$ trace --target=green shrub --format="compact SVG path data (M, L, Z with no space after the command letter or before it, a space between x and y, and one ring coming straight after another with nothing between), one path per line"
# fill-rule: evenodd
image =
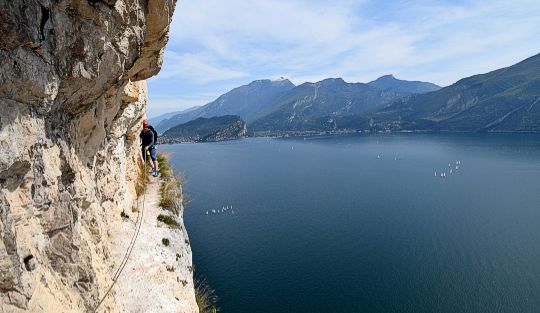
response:
M172 217L173 216L160 214L159 216L158 214L157 220L171 227L178 227L181 225Z

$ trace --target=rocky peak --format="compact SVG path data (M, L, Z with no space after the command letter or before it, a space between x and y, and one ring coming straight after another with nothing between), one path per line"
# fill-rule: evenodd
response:
M388 75L384 75L375 80L376 81L380 82L387 81L393 81L397 80L393 74L386 74Z
M348 84L341 78L328 78L315 83L315 85L320 86L330 86L343 85Z

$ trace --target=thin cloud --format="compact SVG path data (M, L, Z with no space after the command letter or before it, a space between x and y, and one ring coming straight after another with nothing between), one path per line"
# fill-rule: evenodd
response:
M178 3L173 22L163 68L158 78L150 81L150 93L170 92L161 86L171 86L171 81L176 81L183 86L181 96L199 94L204 90L211 93L224 91L225 86L238 86L260 78L287 76L295 83L327 77L341 77L352 82L367 82L385 74L394 74L403 79L430 81L445 86L463 77L504 67L540 52L540 7L535 0L522 0L510 2L498 0L488 2L477 0L455 2L445 1L396 1L264 0L245 1L241 0L185 0Z
M203 55L199 55L190 53L179 54L169 50L167 50L165 54L165 61L160 74L156 79L167 79L174 78L182 80L187 80L199 84L203 84L216 81L220 81L235 78L245 77L250 76L248 72L239 71L226 68L226 67L213 65L211 60Z
M186 99L178 98L176 99L150 99L148 106L148 117L152 118L165 113L175 111L179 111L187 109L192 107L199 106L206 104L208 101L204 99Z

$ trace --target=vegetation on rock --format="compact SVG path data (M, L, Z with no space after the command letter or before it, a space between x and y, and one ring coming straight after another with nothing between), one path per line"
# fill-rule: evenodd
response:
M171 227L180 227L180 224L175 220L173 216L160 214L157 218L158 221L162 222L167 225Z
M219 299L215 293L214 289L210 287L206 280L195 280L195 291L196 301L198 305L200 313L214 313L219 311L219 308L217 307L217 303Z

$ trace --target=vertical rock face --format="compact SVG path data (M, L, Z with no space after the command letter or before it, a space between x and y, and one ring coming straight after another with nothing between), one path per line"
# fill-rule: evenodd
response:
M175 0L0 0L0 136L0 307L2 312L81 312L93 309L111 282L108 237L122 210L130 211L135 199L135 184L137 179L138 135L147 100L146 79L159 71ZM111 311L121 311L112 295L103 305Z

